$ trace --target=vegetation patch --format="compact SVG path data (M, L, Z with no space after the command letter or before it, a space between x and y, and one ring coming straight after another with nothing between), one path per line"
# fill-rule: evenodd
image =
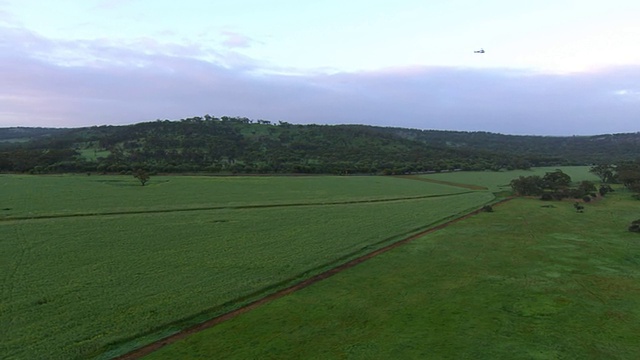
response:
M463 192L459 189L436 184L384 177L248 178L170 177L171 181L156 186L154 181L143 187L130 176L132 187L116 187L95 181L97 176L0 176L0 182L20 191L6 193L14 208L0 224L3 248L0 258L0 272L3 276L1 324L10 324L11 330L3 340L3 353L10 358L36 358L67 359L101 357L108 358L233 309L406 237L480 207L494 198L490 192ZM192 210L213 199L228 207L206 210ZM74 216L80 213L87 214L91 211L120 212L106 216ZM26 220L16 219L25 214L57 217ZM80 200L85 196L94 199L93 207ZM179 205L190 211L165 211ZM295 200L305 206L286 206Z
M563 166L561 167L540 167L527 170L497 171L471 171L425 174L418 175L422 178L459 183L468 184L485 187L496 194L501 193L506 196L513 192L510 182L515 178L533 176L543 176L548 172L552 172L559 169L569 176L575 181L589 181L594 182L600 179L591 171L589 166Z
M74 172L79 173L111 173L130 174L138 168L154 173L293 174L375 174L396 175L435 172L529 169L533 167L589 164L605 160L616 162L635 160L638 153L638 133L581 137L514 136L482 132L462 132L392 128L361 125L296 125L288 123L223 116L219 118L207 115L172 121L166 120L122 126L100 126L70 129L0 128L0 172L43 174Z
M388 252L321 282L150 354L149 359L197 358L218 357L229 359L260 358L482 358L490 359L569 358L591 359L610 358L634 358L640 351L636 335L640 330L640 268L640 243L625 228L636 206L628 193L617 192L605 200L590 205L590 211L577 215L570 203L556 203L554 208L541 208L538 201L530 199L516 199L500 207L499 214L480 214Z
M488 190L487 187L470 184L455 183L455 182L440 180L430 178L422 177L415 175L403 175L398 177L415 180L423 181L440 184L464 188L472 190Z

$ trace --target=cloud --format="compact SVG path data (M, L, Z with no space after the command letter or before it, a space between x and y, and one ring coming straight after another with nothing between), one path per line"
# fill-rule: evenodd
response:
M17 25L18 22L14 15L5 9L8 8L8 2L6 1L0 0L0 24L4 23L6 25Z
M627 101L629 101L640 102L640 90L624 89L620 89L622 90L617 90L613 92L616 95Z
M255 41L249 37L245 35L231 31L225 31L227 30L221 32L221 35L226 39L221 43L226 47L231 49L238 48L249 48Z
M637 119L637 96L640 79L640 66L615 67L592 72L565 74L544 74L514 69L481 69L442 67L407 67L347 73L304 72L273 68L259 61L232 53L223 54L192 44L165 44L147 38L125 43L111 40L71 42L55 41L17 28L0 28L0 111L0 126L49 126L64 127L130 123L160 119L176 119L207 114L237 116L295 123L337 124L352 123L416 128L498 132L513 134L567 135L638 132Z

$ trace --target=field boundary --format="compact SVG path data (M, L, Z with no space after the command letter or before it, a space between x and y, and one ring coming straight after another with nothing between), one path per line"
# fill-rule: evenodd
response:
M295 284L247 304L236 309L185 329L129 352L120 356L115 357L114 360L131 360L141 358L163 347L174 343L191 335L212 327L241 315L258 307L302 289L357 265L374 257L406 244L421 237L445 228L450 225L478 214L484 210L480 208L417 233L356 258ZM504 203L514 198L510 197L490 203L493 207Z
M466 191L464 192L446 194L426 195L406 197L377 199L357 200L326 202L292 203L274 204L264 204L225 206L196 207L192 208L178 208L170 209L121 211L65 214L40 215L8 217L0 217L0 221L19 221L66 218L83 217L93 217L123 215L134 215L164 213L187 212L216 210L243 209L278 208L287 207L319 206L332 205L345 205L374 203L417 200L462 195L472 193L472 191Z

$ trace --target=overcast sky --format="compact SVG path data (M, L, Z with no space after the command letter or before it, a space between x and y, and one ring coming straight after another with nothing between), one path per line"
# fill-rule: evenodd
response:
M174 120L194 116L236 116L301 124L364 124L430 129L498 132L507 134L582 135L640 131L640 0L446 0L168 0L0 0L0 127L17 126L71 127L110 124L125 124L162 119ZM483 47L485 54L473 53Z

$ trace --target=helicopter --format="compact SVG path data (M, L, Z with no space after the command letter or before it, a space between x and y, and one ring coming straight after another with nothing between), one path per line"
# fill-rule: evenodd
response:
M474 53L485 53L485 50L481 48L480 50L475 50Z

